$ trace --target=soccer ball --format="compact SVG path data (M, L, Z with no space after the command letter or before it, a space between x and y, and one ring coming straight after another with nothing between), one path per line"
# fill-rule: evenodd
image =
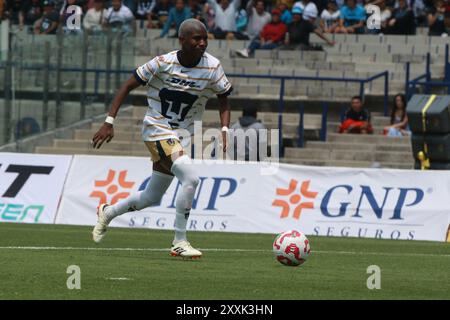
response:
M289 266L298 266L304 263L308 257L311 251L309 241L306 236L302 233L298 231L294 230L290 230L279 234L276 238L273 244L273 251L277 260L282 264Z

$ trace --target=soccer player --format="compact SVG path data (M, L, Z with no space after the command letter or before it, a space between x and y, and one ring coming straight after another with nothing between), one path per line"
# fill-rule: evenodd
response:
M207 30L203 23L194 19L186 19L179 28L179 41L182 49L156 57L136 69L133 75L121 86L113 100L109 114L99 131L94 135L92 143L94 148L100 148L103 143L111 141L113 137L113 122L122 103L130 92L142 84L150 89L147 94L149 107L143 121L142 137L150 153L153 164L152 176L145 190L136 193L114 205L104 204L100 205L97 212L98 221L93 231L93 240L98 243L105 235L108 225L114 218L127 212L138 210L158 204L175 176L183 185L176 201L175 234L170 254L186 258L199 258L203 254L191 246L186 237L186 227L194 196L199 179L191 165L191 160L184 152L177 134L177 129L186 129L193 133L194 120L201 120L207 100L215 94L219 100L219 110L222 129L222 148L225 153L227 146L227 135L230 118L230 110L227 97L233 90L218 59L207 53Z

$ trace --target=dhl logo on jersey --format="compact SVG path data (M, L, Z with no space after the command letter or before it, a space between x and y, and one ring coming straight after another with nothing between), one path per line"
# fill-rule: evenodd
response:
M166 81L170 83L176 84L182 86L184 86L192 88L199 88L201 87L197 85L195 81L191 81L174 77L172 77L166 80Z

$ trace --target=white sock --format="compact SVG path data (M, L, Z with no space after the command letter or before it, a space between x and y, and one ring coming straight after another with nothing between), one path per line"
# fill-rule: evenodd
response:
M110 220L114 219L114 218L127 212L139 210L158 204L161 200L162 197L170 185L174 177L171 175L165 174L154 170L150 179L145 189L134 194L125 199L120 201L113 205L108 206L105 210L106 217Z
M182 241L186 241L186 227L195 194L196 189L199 182L199 178L191 166L191 160L187 155L183 155L175 160L172 166L171 170L181 183L181 190L176 199L176 214L174 227L175 231L174 243Z

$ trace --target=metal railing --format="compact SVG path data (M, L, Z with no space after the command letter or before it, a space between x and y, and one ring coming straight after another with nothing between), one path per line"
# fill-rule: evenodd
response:
M406 62L405 87L405 93L407 100L416 92L417 86L424 86L424 94L430 94L432 87L447 87L447 94L450 94L450 63L449 59L450 53L449 44L446 44L445 48L444 75L444 79L441 81L432 81L431 66L431 54L427 52L426 58L426 62L425 73L413 79L410 79L410 62Z

